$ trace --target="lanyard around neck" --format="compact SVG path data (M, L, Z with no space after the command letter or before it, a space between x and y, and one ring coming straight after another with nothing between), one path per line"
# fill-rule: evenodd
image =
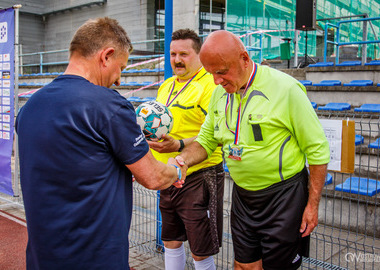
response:
M242 97L240 101L238 110L237 121L235 131L231 130L229 127L227 120L228 107L230 103L231 98L231 94L227 94L226 104L225 109L225 123L229 131L233 133L235 135L234 144L238 146L239 140L240 131L241 115L241 107L243 98L247 90L249 89L253 82L255 78L257 70L257 66L254 62L253 65L253 69L246 86L242 95ZM231 103L231 108L233 105L233 103Z
M170 101L170 98L173 92L175 87L175 84L176 78L173 82L172 87L167 100L166 102L166 106L169 107L173 102L186 87L190 84L193 79L197 76L201 69L199 70L198 70L196 74L186 82L186 83Z

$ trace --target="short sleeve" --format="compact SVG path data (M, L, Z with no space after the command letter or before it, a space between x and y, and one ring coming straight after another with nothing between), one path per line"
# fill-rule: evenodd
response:
M134 163L146 155L149 150L149 146L145 139L140 127L137 123L135 112L132 105L126 101L114 114L111 118L108 124L105 125L103 133L115 156L116 156L126 165Z

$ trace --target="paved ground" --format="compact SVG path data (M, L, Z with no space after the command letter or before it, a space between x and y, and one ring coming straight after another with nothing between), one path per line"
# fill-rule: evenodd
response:
M4 194L0 194L0 253L0 269L13 270L25 270L25 250L27 239L25 217L24 209L21 204L17 203L18 200ZM139 247L132 247L130 250L130 266L132 270L151 270L164 269L164 265L163 260L159 257L155 257L150 254L145 253ZM15 221L14 219L21 221L19 222ZM7 235L12 237L3 237Z

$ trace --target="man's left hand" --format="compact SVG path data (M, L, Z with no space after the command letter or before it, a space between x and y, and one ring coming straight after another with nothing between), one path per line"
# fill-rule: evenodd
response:
M307 204L303 213L302 221L300 229L300 233L302 233L302 237L306 237L306 236L310 235L310 234L318 224L318 207L316 208L309 205L311 204Z

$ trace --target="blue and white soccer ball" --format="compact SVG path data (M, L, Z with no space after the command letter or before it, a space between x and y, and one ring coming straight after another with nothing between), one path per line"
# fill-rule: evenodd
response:
M171 130L173 126L173 118L172 114L168 108L164 105L156 101L149 101L143 103L137 107L136 112L137 122L140 126L145 136L148 140L158 138L156 139L161 139L164 134L168 134Z

